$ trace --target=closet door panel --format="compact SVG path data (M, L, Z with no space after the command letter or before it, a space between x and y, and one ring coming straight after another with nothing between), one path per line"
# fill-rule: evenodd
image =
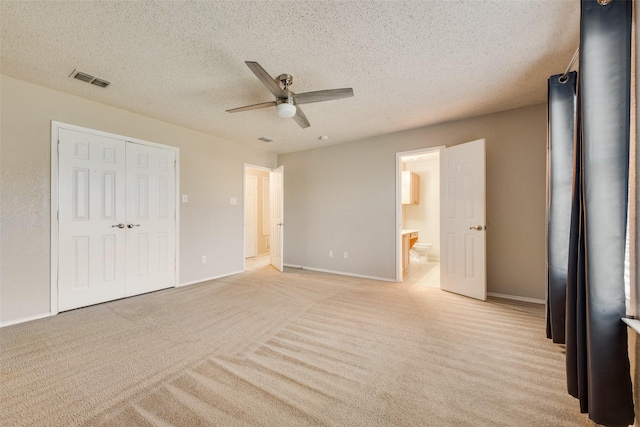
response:
M126 292L128 296L134 295L175 286L175 151L134 143L127 143L127 188L126 192L127 208L126 222L127 226L127 283Z
M125 297L125 262L126 237L125 224L125 141L60 128L59 136L58 215L59 238L58 243L59 262L58 271L58 310L62 311Z

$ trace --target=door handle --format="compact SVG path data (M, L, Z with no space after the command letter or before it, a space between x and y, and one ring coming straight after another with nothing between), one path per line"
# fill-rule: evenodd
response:
M280 223L276 225L279 226L277 227L284 226L284 223Z
M123 223L119 224L113 225L110 227L115 228L116 228L116 227L121 229L125 228L125 224L121 224Z
M473 230L481 231L487 227L483 227L482 225L478 225L477 227L471 227L468 229Z
M128 228L130 229L136 227L140 227L140 224L128 224L127 227Z

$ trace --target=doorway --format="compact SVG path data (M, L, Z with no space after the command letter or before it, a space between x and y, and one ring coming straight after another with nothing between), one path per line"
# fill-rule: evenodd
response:
M283 165L276 169L271 169L254 165L244 164L244 254L243 258L244 270L252 266L261 266L265 257L270 265L283 272L283 176L284 170Z
M245 234L244 259L250 259L268 255L270 246L269 203L270 176L270 169L262 168L255 166L245 165L244 182L244 236Z
M487 292L486 259L486 139L477 140L445 147L437 147L396 154L396 217L397 221L396 248L396 281L402 282L408 267L414 254L410 251L422 237L422 250L428 254L436 246L440 267L440 289L485 301ZM420 176L409 169L415 169L411 162L423 160L432 151L437 151L439 159L439 173L429 178L439 180L438 197L431 201L422 197L428 204L439 206L438 233L431 231L421 235L416 222L403 215L403 205L408 204L420 205L420 194L414 182L419 186ZM439 237L437 246L426 240ZM424 210L419 209L420 214L424 215ZM416 250L416 255L420 255L420 251Z
M425 287L440 287L440 147L435 147L397 153L398 186L397 191L397 213L399 232L397 269L398 273L398 280Z

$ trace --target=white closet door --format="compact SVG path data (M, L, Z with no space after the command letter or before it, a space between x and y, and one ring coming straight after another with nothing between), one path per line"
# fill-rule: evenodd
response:
M125 141L64 129L59 130L59 179L59 231L58 310L62 311L124 297L125 293L125 175Z
M126 295L130 296L175 286L175 151L129 142L126 151L127 160L126 211L127 254Z

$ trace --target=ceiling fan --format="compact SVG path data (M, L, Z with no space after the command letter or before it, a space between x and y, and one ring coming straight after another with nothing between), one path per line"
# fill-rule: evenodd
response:
M346 88L323 90L296 94L288 89L292 84L293 77L288 74L281 74L275 80L256 62L248 61L244 61L251 70L272 94L276 97L275 101L267 102L226 110L226 112L232 113L276 106L278 116L285 118L293 118L302 128L306 128L311 125L299 106L299 104L303 104L327 101L349 97L353 96L353 88Z

